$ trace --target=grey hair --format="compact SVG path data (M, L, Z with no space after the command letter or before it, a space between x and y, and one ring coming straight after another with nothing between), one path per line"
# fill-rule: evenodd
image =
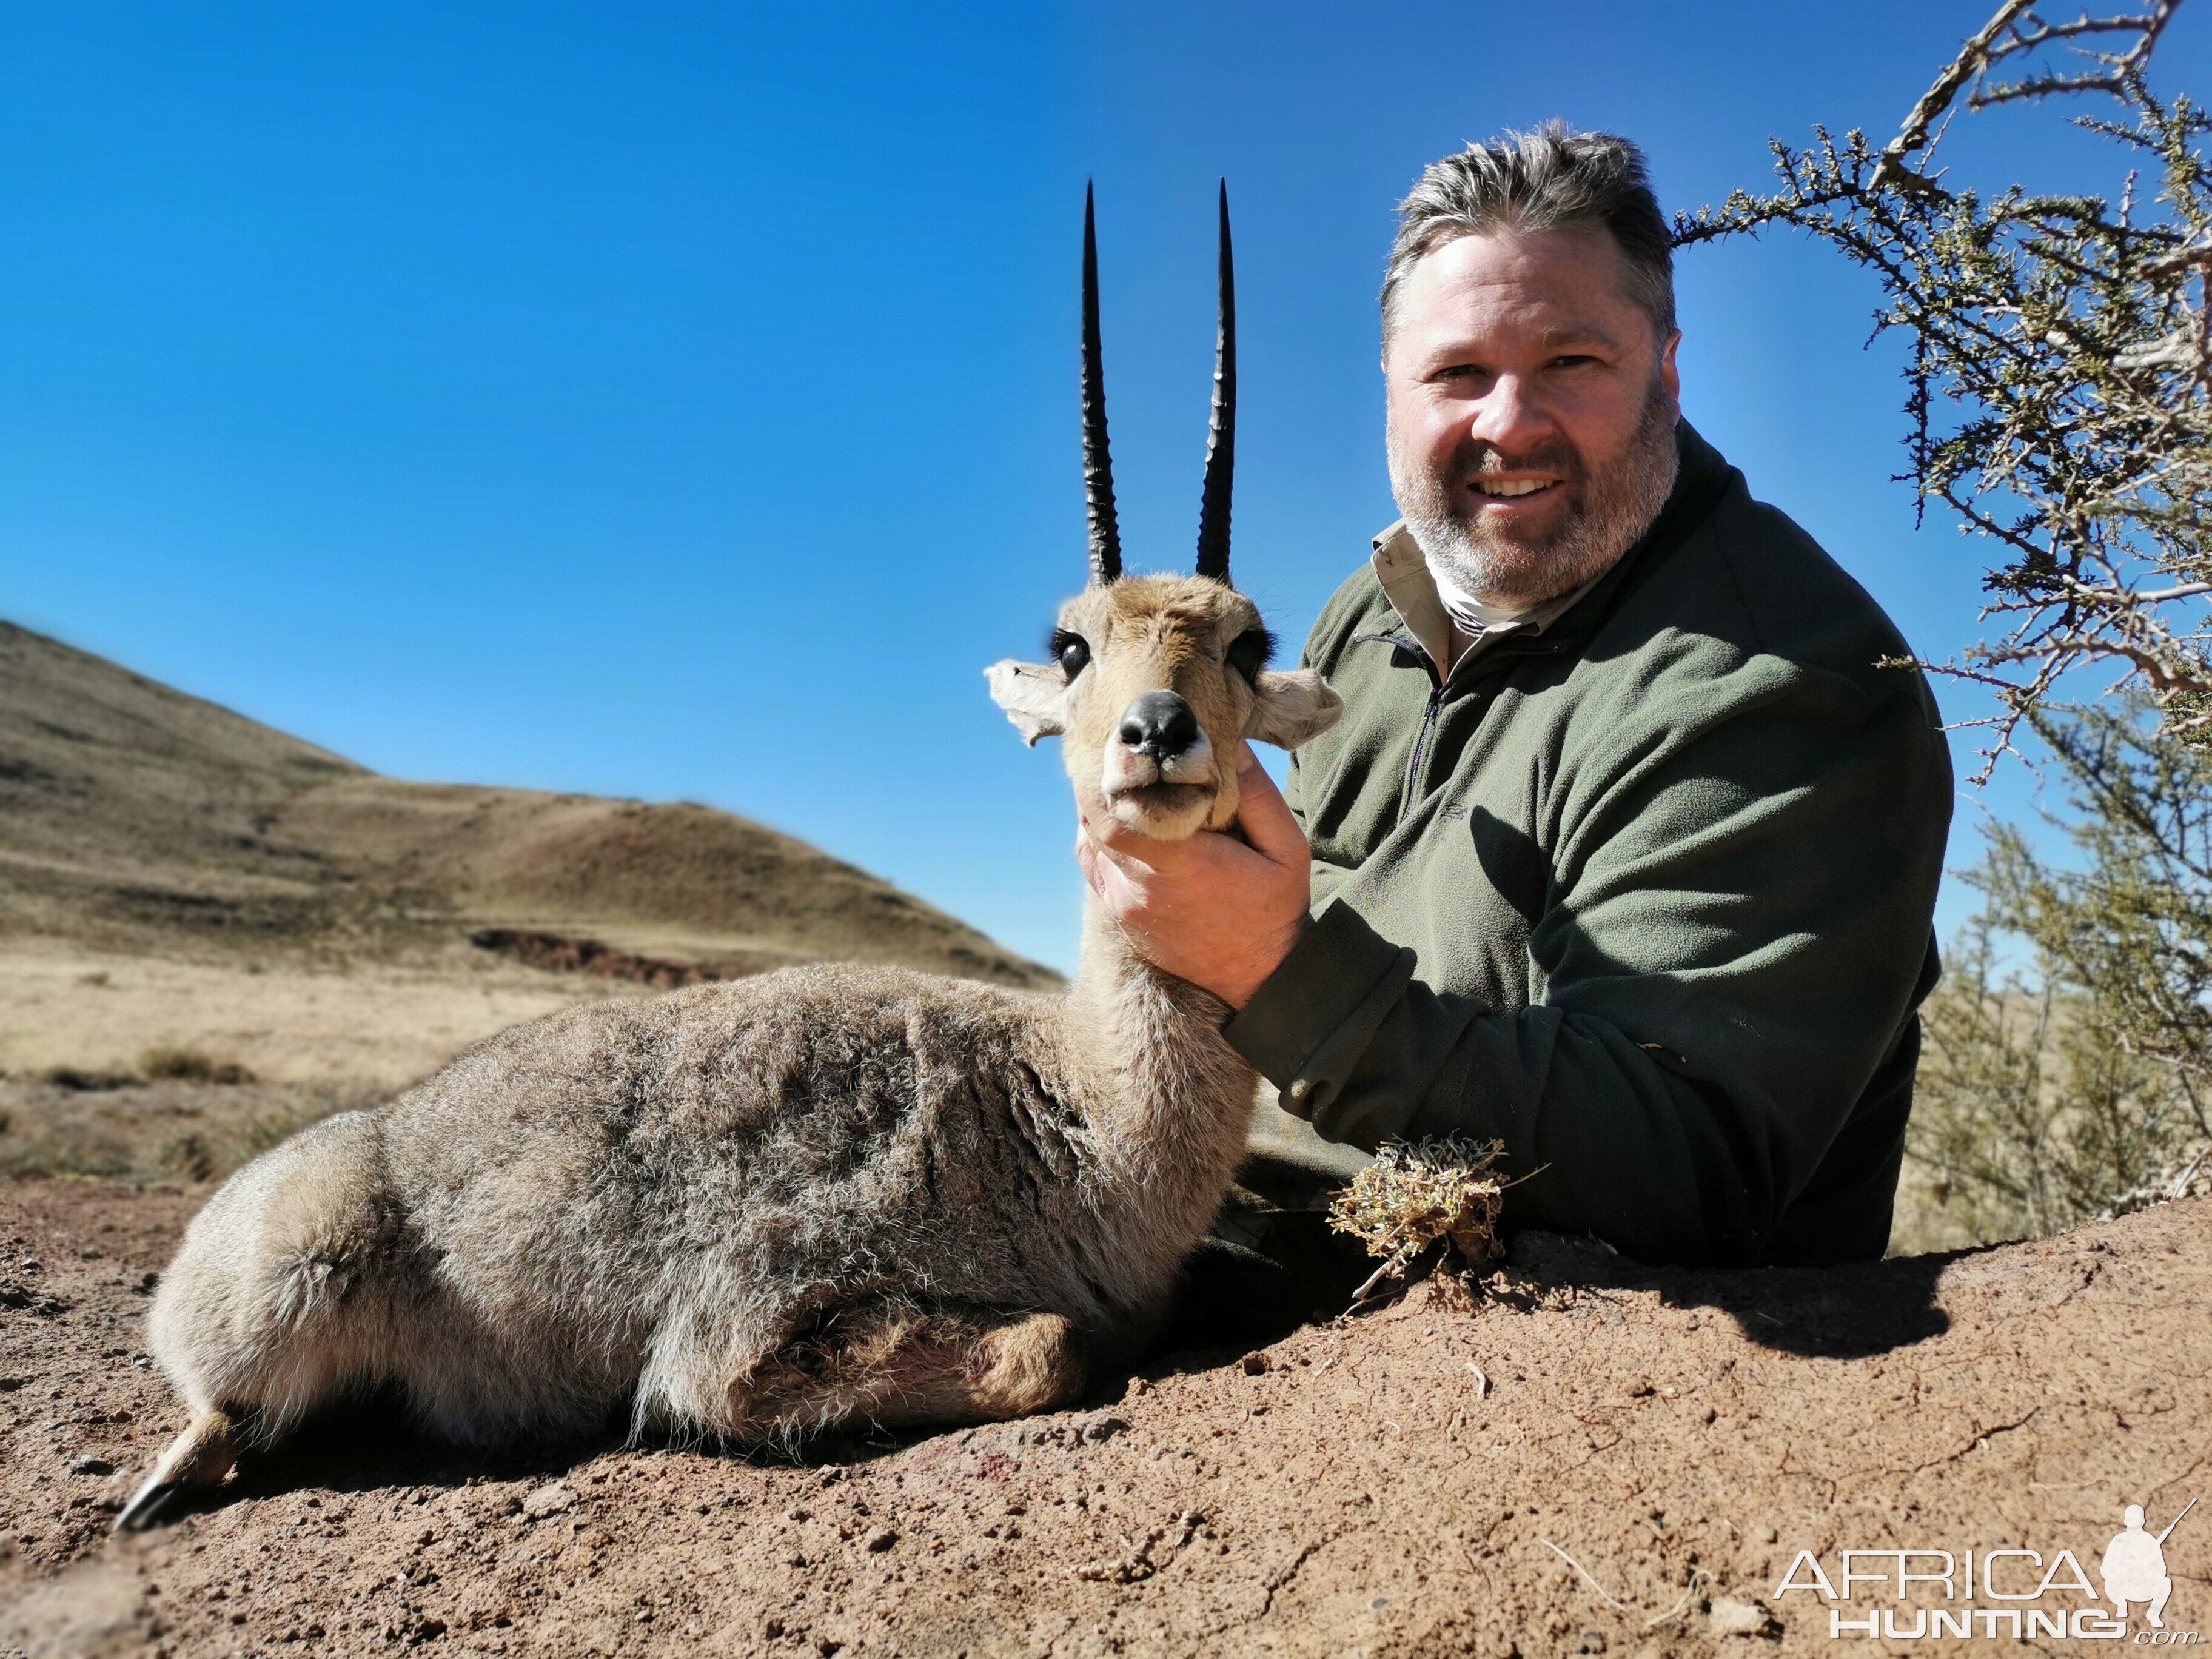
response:
M1647 313L1662 342L1676 331L1670 232L1650 186L1645 157L1635 143L1613 134L1572 131L1557 118L1533 132L1508 131L1503 138L1474 144L1431 164L1397 209L1400 222L1381 295L1384 338L1392 333L1400 287L1415 263L1452 240L1501 228L1532 231L1572 228L1607 229L1620 249L1628 296Z

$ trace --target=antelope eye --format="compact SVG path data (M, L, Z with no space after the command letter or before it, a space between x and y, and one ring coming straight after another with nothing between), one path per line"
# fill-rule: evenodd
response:
M1225 661L1250 684L1256 684L1256 676L1272 653L1273 641L1266 630L1255 629L1245 632L1232 642L1224 653Z
M1091 657L1090 648L1086 641L1079 635L1061 631L1052 635L1050 650L1067 681L1073 682L1087 665Z

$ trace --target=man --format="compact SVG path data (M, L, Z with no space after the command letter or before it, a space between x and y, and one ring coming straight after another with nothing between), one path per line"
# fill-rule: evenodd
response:
M1227 1036L1324 1138L1362 1146L1454 1133L1504 1141L1507 1226L1594 1233L1641 1260L1690 1263L1816 1263L1877 1259L1886 1247L1918 1048L1917 1009L1938 972L1930 928L1952 797L1948 751L1931 696L1889 620L1829 557L1680 420L1669 238L1635 146L1557 125L1444 158L1406 198L1382 296L1390 479L1402 514L1320 616L1304 655L1346 699L1342 723L1295 757L1286 799L1248 762L1243 831L1165 847L1094 818L1078 844L1086 875L1141 951L1230 1005Z

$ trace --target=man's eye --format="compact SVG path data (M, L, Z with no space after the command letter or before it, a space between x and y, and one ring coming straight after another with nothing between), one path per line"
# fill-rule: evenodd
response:
M1054 633L1050 642L1051 652L1067 681L1072 682L1089 663L1091 653L1087 642L1079 635L1062 631Z
M1599 359L1589 354L1570 354L1555 357L1551 365L1555 368L1577 368L1598 362Z

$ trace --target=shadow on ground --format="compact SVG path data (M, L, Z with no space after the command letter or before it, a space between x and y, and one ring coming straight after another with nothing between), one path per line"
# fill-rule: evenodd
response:
M1585 1293L1653 1292L1668 1307L1714 1310L1734 1319L1745 1339L1761 1347L1807 1358L1856 1359L1890 1352L1943 1334L1951 1320L1938 1304L1938 1282L1948 1267L1974 1251L1958 1251L1833 1267L1705 1270L1649 1267L1617 1255L1601 1242L1530 1231L1516 1239L1509 1256L1510 1274L1495 1292L1506 1300L1568 1287Z

